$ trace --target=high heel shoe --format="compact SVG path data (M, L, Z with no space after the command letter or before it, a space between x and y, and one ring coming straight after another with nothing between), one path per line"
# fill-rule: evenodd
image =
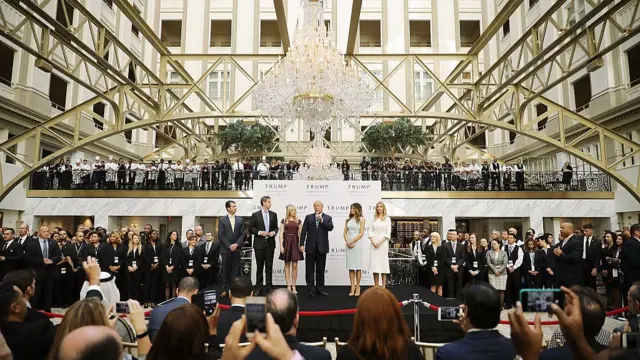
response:
M353 297L355 292L355 286L353 285L351 285L350 292L348 296Z
M292 290L293 294L297 294L297 290L295 286L292 286Z
M354 295L355 297L359 297L360 295L361 290L359 284L356 288L355 294Z

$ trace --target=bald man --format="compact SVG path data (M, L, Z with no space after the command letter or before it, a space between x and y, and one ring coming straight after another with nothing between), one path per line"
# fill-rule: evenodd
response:
M318 295L326 296L327 294L324 290L324 281L326 261L326 256L329 251L329 233L334 227L331 216L323 213L323 203L319 200L314 202L314 213L307 215L304 220L300 238L300 250L305 253L307 293L311 297Z
M58 356L59 360L92 360L96 359L105 360L121 360L123 357L123 345L117 332L111 328L106 326L84 326L72 331L64 337L59 349Z
M31 300L31 304L34 309L51 312L54 277L57 273L56 265L61 259L60 249L56 242L49 239L49 228L46 226L40 226L37 237L32 241L28 241L25 245L25 258L26 268L33 269L36 273L36 280L37 286L33 297Z
M568 288L574 285L582 285L584 280L582 267L583 237L574 234L575 227L572 223L566 222L561 224L560 235L564 240L557 244L553 251L555 258L555 267L554 271L558 287L563 286Z

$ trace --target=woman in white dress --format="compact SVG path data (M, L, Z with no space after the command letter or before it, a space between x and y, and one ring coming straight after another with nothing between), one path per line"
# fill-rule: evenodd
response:
M358 203L353 203L350 208L350 214L346 221L343 235L346 245L346 266L349 271L350 282L351 286L349 296L360 296L360 287L362 264L362 244L361 240L364 234L365 224L365 220L362 214L362 206Z
M389 243L391 231L391 220L387 215L386 206L381 201L376 204L376 209L369 236L369 240L371 241L369 271L374 275L374 286L377 287L379 283L380 274L382 279L380 286L386 287L386 280L387 276L390 272L388 255Z

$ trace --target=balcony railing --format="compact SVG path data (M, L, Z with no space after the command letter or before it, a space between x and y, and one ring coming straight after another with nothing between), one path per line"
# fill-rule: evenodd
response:
M233 170L184 171L148 169L128 170L62 170L52 167L39 170L32 175L31 190L67 190L72 189L99 190L253 190L253 180L293 180L296 170L276 170L262 171L254 169L237 171ZM383 191L527 191L532 192L567 191L600 192L611 191L611 181L607 174L595 172L571 172L551 171L539 172L527 171L522 178L517 172L463 173L440 171L343 171L343 181L380 181Z

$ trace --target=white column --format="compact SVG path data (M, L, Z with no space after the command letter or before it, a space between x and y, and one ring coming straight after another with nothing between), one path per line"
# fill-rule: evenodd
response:
M259 49L259 3L255 0L234 0L234 8L232 18L232 52L242 54L258 53ZM254 84L237 70L232 75L231 91L234 95L233 98L238 98L248 89ZM238 64L242 67L257 80L259 79L259 73L256 61L248 61L238 61ZM244 100L241 106L243 110L252 110L252 97L250 96Z
M94 227L96 227L100 226L104 228L108 231L109 231L113 230L109 227L109 218L108 214L104 213L105 214L96 214L94 217Z
M408 53L408 17L407 12L408 7L407 0L382 0L382 15L381 32L383 53L388 54L403 54ZM407 66L405 65L398 72L389 79L389 88L397 97L411 108L412 100L408 98L408 84L407 80L408 72L412 75L412 69L407 70ZM389 100L389 111L402 109L395 101ZM390 72L401 62L399 61L389 61L387 71Z
M190 229L194 229L194 228L197 224L197 219L195 216L191 215L182 215L181 220L182 218L181 230L182 228L182 234L179 234L179 238L183 241L186 240L185 235L187 230Z
M432 0L432 16L433 22L432 29L436 30L432 34L434 46L434 53L457 53L459 46L458 33L459 35L458 0ZM457 65L459 61L438 61L437 65L434 69L437 76L443 81L448 77L451 72ZM442 96L434 108L437 111L446 111L454 102L447 96ZM438 86L434 80L434 90ZM453 90L454 94L457 90Z
M446 239L446 232L450 229L455 229L456 227L456 217L451 215L443 215L441 220L442 228L441 226L442 231L441 234L440 234L443 240Z
M540 235L544 233L543 216L539 214L532 214L529 218L529 227L535 230L536 235ZM523 234L528 229L523 229Z
M182 32L182 48L185 53L208 53L208 47L210 32L210 0L191 0L184 2ZM193 61L185 61L184 66L187 71L196 82L203 73L210 65L200 60ZM187 105L196 110L204 110L204 105L201 99L195 95L191 95L186 101ZM206 79L205 82L198 85L206 91Z

